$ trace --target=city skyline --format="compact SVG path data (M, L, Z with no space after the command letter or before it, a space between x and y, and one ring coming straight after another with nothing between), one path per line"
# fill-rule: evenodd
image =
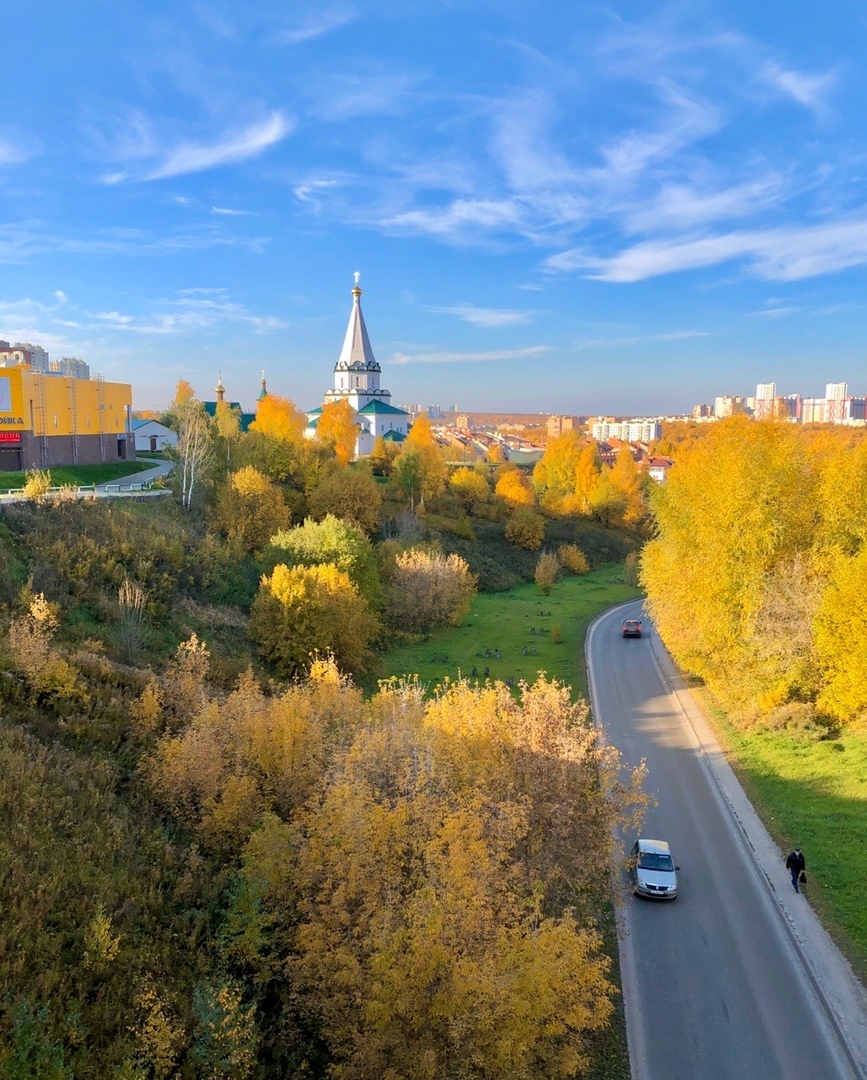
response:
M319 400L340 350L354 272L359 270L371 340L396 399L458 402L466 410L565 412L588 415L684 413L720 394L747 394L761 377L809 398L836 380L863 394L867 218L862 179L865 21L838 3L816 16L776 4L679 3L640 16L627 4L564 12L561 6L477 3L470 12L439 3L296 5L291 14L271 2L244 13L225 3L136 5L109 14L93 0L65 9L38 2L4 11L7 107L0 128L0 183L6 208L1 236L0 338L40 343L54 358L75 355L107 378L133 383L136 408L160 408L183 377L208 399L220 369L231 397L251 404L264 367L270 389L308 409Z

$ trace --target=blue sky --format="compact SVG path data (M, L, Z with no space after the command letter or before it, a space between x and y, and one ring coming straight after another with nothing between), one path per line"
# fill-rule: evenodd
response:
M867 128L865 124L865 8L848 3L555 3L550 0L345 0L309 2L148 0L7 0L0 15L4 52L0 147L0 338L38 341L54 356L78 355L107 378L133 382L136 407L163 407L181 376L209 399L220 369L231 397L251 406L264 367L270 389L311 408L330 384L349 313L353 271L361 270L365 318L393 400L511 411L634 413L680 411L724 393L753 393L757 382L776 382L780 393L823 394L825 382L848 381L852 393L867 394Z

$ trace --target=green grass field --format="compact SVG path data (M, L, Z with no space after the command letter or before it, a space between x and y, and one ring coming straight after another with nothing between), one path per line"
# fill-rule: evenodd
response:
M423 644L392 650L382 656L379 677L416 673L431 691L447 677L471 676L474 667L477 678L483 679L486 666L492 679L534 680L540 670L572 686L576 697L587 697L583 644L588 625L609 607L641 596L640 590L625 584L622 565L611 565L579 577L562 578L546 598L535 585L523 585L507 592L479 594L462 626L439 629ZM630 1072L622 998L617 998L613 1024L592 1036L590 1047L592 1063L589 1075L607 1080L629 1080ZM613 908L607 901L599 908L600 929L604 936L606 953L612 958L611 980L620 988L617 939ZM552 641L551 629L559 624L562 636L560 645ZM366 689L376 689L372 682Z
M382 656L378 676L415 675L432 690L445 678L474 677L484 680L486 668L491 679L533 682L540 670L573 686L576 696L586 697L587 690L583 659L584 636L591 621L610 606L639 597L641 591L625 584L622 565L611 565L578 577L565 577L558 581L546 598L535 584L522 585L507 592L479 594L462 626L437 629L426 642L391 650ZM551 630L559 624L562 640L559 644L553 642Z
M104 483L119 479L153 467L150 463L140 462L119 462L105 464L70 466L49 468L52 486L72 485L77 486ZM0 491L22 488L26 482L25 472L0 472Z
M736 730L706 693L698 694L728 753L729 760L770 833L785 852L798 844L806 854L808 878L804 893L861 978L867 978L867 909L864 893L867 876L867 843L864 836L867 823L867 733L842 733L836 738L813 743L800 742L783 733L743 733Z

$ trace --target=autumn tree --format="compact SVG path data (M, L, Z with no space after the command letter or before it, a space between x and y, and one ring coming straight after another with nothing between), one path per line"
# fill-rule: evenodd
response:
M220 455L227 471L231 466L233 451L241 437L241 411L237 406L233 406L225 400L217 401L212 422L213 428L221 449Z
M313 566L329 562L346 573L364 597L375 607L380 606L382 589L378 569L378 561L373 546L360 528L349 521L328 514L320 522L308 517L300 526L274 534L264 560L266 566L275 566L280 563L290 566Z
M169 409L177 426L178 436L176 444L167 451L176 463L177 480L182 508L189 511L192 507L195 490L203 481L213 457L213 446L210 434L210 421L203 406L191 392L192 388L183 379L178 382L175 399Z
M571 573L578 575L589 571L590 565L586 555L577 545L571 544L560 546L557 553L560 564Z
M447 467L440 447L435 437L427 414L420 414L414 421L404 444L404 450L396 462L396 471L401 472L401 458L406 454L417 455L418 489L421 504L438 496L444 489L447 477Z
M393 472L393 486L410 501L410 511L414 513L416 502L423 502L422 493L422 482L424 463L422 455L418 448L414 446L405 446L399 455L395 460Z
M628 444L624 443L619 450L615 463L610 472L610 481L622 496L624 503L622 514L622 520L625 525L634 527L642 522L646 514L646 507L644 486L647 481L639 472L631 450Z
M374 476L387 477L392 474L395 460L400 452L400 442L387 440L380 434L375 440L369 458L370 465Z
M581 437L576 430L568 430L548 441L544 454L535 467L533 473L533 486L542 505L552 513L560 513L563 501L575 493L576 472L583 447Z
M346 572L331 564L289 567L279 564L271 575L263 577L259 592L251 608L249 633L264 659L272 663L281 675L292 676L306 669L316 654L332 653L343 671L362 673L371 663L370 645L378 630L378 624L367 602Z
M560 562L556 554L547 552L540 555L535 569L534 576L535 582L545 596L549 594L559 575L561 568Z
M456 470L449 478L448 483L449 487L459 498L465 509L471 513L478 505L485 503L490 499L491 491L485 476L476 469L463 467Z
M395 626L408 632L425 633L437 625L458 625L467 613L476 594L477 582L464 559L455 553L448 555L414 549L397 555L391 574L389 611Z
M534 507L536 502L534 493L527 476L524 472L515 466L511 468L501 472L497 480L494 493L505 502L509 509L514 509L518 507Z
M576 463L574 483L574 509L582 515L589 516L591 512L591 499L599 477L601 466L597 445L594 440L585 444L580 452Z
M538 550L544 539L545 523L541 515L528 507L518 507L511 516L505 526L505 538L514 545L532 551Z
M297 443L302 440L307 423L307 417L295 404L291 399L270 393L260 399L257 406L255 418L250 425L250 431L281 443Z
M654 487L652 504L657 534L643 551L641 577L657 627L677 660L720 691L737 695L745 685L744 663L752 663L750 649L769 576L811 546L814 536L814 478L807 469L803 442L793 426L776 421L758 422L735 416L720 423L680 455L664 484Z
M867 586L867 544L855 556L842 555L838 556L815 618L815 636L816 654L823 680L819 705L829 715L840 721L867 720L867 653L864 648L864 599Z
M329 514L353 523L368 535L379 529L382 500L380 489L369 468L363 461L350 468L336 467L327 473L310 493L308 503L311 515L321 521Z
M324 405L316 426L316 436L318 441L333 452L340 464L344 465L351 461L355 455L359 427L356 413L347 399L343 398L336 401L330 401Z
M599 474L590 495L589 501L591 514L604 525L608 527L623 525L629 506L628 497L621 486L615 480L612 469L605 465Z
M214 515L214 522L226 535L230 542L235 543L246 553L261 554L273 534L289 526L290 514L281 489L271 480L253 466L246 466L231 474L218 495Z
M501 683L478 690L460 682L426 704L414 686L390 687L377 695L349 753L337 762L325 791L308 818L295 861L295 882L301 896L292 970L302 995L315 1006L339 1076L380 1076L392 1071L410 1080L462 1074L472 1060L472 1075L483 1077L519 1076L531 1080L572 1077L587 1067L588 1038L611 1017L613 992L599 936L579 921L579 903L565 910L610 859L613 822L630 818L638 793L616 782L617 755L598 747L584 707L571 704L568 691L552 683L523 688L518 702ZM613 799L600 801L600 775L612 784ZM256 874L252 858L244 873Z

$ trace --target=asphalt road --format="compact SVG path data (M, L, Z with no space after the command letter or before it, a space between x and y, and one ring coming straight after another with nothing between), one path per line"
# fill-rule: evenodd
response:
M647 786L659 803L648 812L643 835L669 841L679 870L679 896L674 902L643 900L626 894L623 907L624 938L621 943L621 963L633 1080L853 1080L855 1076L769 891L711 775L696 738L653 655L649 638L623 640L620 628L624 617L641 617L648 636L656 632L637 603L608 613L594 625L587 643L595 716L629 765L646 759L649 770Z

